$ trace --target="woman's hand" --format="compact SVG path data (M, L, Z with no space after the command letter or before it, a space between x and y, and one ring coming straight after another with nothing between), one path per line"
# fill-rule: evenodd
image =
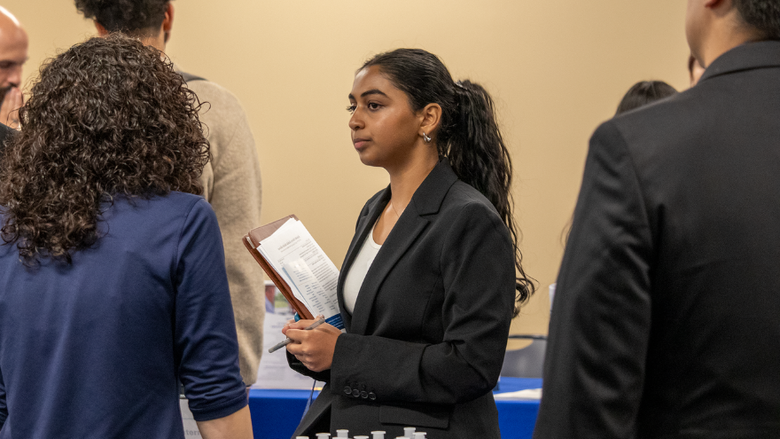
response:
M331 368L337 338L341 335L341 331L331 325L325 323L311 330L303 330L314 322L314 320L300 320L297 322L291 321L286 324L282 330L283 334L294 341L285 348L293 355L306 367L313 372L319 372Z

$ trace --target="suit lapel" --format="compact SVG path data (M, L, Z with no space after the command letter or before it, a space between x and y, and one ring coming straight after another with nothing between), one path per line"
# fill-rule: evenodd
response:
M377 255L365 277L356 301L350 332L364 335L372 307L379 288L391 270L428 224L428 220L421 218L416 212L413 216L409 211L411 207L411 202L388 236Z
M343 295L343 289L346 276L365 239L387 204L391 196L389 185L376 199L374 203L369 206L368 212L359 219L355 234L349 247L339 275L337 291L339 291L338 298L339 308L347 331L352 333L351 325L352 315L346 311Z
M411 201L386 239L367 273L358 295L350 325L348 329L349 333L364 334L366 330L376 296L383 282L401 258L418 238L430 222L426 216L437 213L450 187L458 179L444 158L426 178L414 194ZM357 242L353 241L350 247L350 265L354 257L354 253L359 250L360 246L389 199L389 189L387 189L387 198L381 197L384 201L376 206L368 216L370 220L363 224ZM349 267L341 271L346 273Z

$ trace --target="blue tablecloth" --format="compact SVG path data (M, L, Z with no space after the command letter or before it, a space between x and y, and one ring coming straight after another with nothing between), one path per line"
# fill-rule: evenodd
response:
M289 439L300 420L310 394L309 390L284 390L250 389L249 404L252 416L254 435L255 439ZM502 439L522 439L531 438L539 408L539 400L496 400L499 416L499 422L502 435ZM531 378L514 378L502 377L494 393L502 393L533 388L541 388L543 380Z

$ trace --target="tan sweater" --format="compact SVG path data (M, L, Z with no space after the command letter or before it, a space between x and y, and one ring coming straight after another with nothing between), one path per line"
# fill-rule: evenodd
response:
M188 87L197 94L201 102L209 102L201 108L200 119L204 126L204 131L211 145L212 160L205 166L201 180L204 187L204 196L215 211L222 234L227 272L237 328L240 370L245 384L250 385L255 383L263 346L263 322L265 314L263 272L242 243L243 236L251 229L260 226L262 192L260 170L255 143L245 113L236 97L217 84L202 79L188 82Z

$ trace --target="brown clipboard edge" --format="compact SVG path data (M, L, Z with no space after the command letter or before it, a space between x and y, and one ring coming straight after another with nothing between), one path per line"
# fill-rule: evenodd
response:
M271 280L302 319L313 319L313 316L303 303L296 298L292 292L291 288L264 258L257 249L260 240L264 239L269 236L291 218L298 219L295 215L289 215L278 220L260 227L253 229L246 235L242 241L247 249ZM254 234L254 238L263 237L256 242L253 238Z

